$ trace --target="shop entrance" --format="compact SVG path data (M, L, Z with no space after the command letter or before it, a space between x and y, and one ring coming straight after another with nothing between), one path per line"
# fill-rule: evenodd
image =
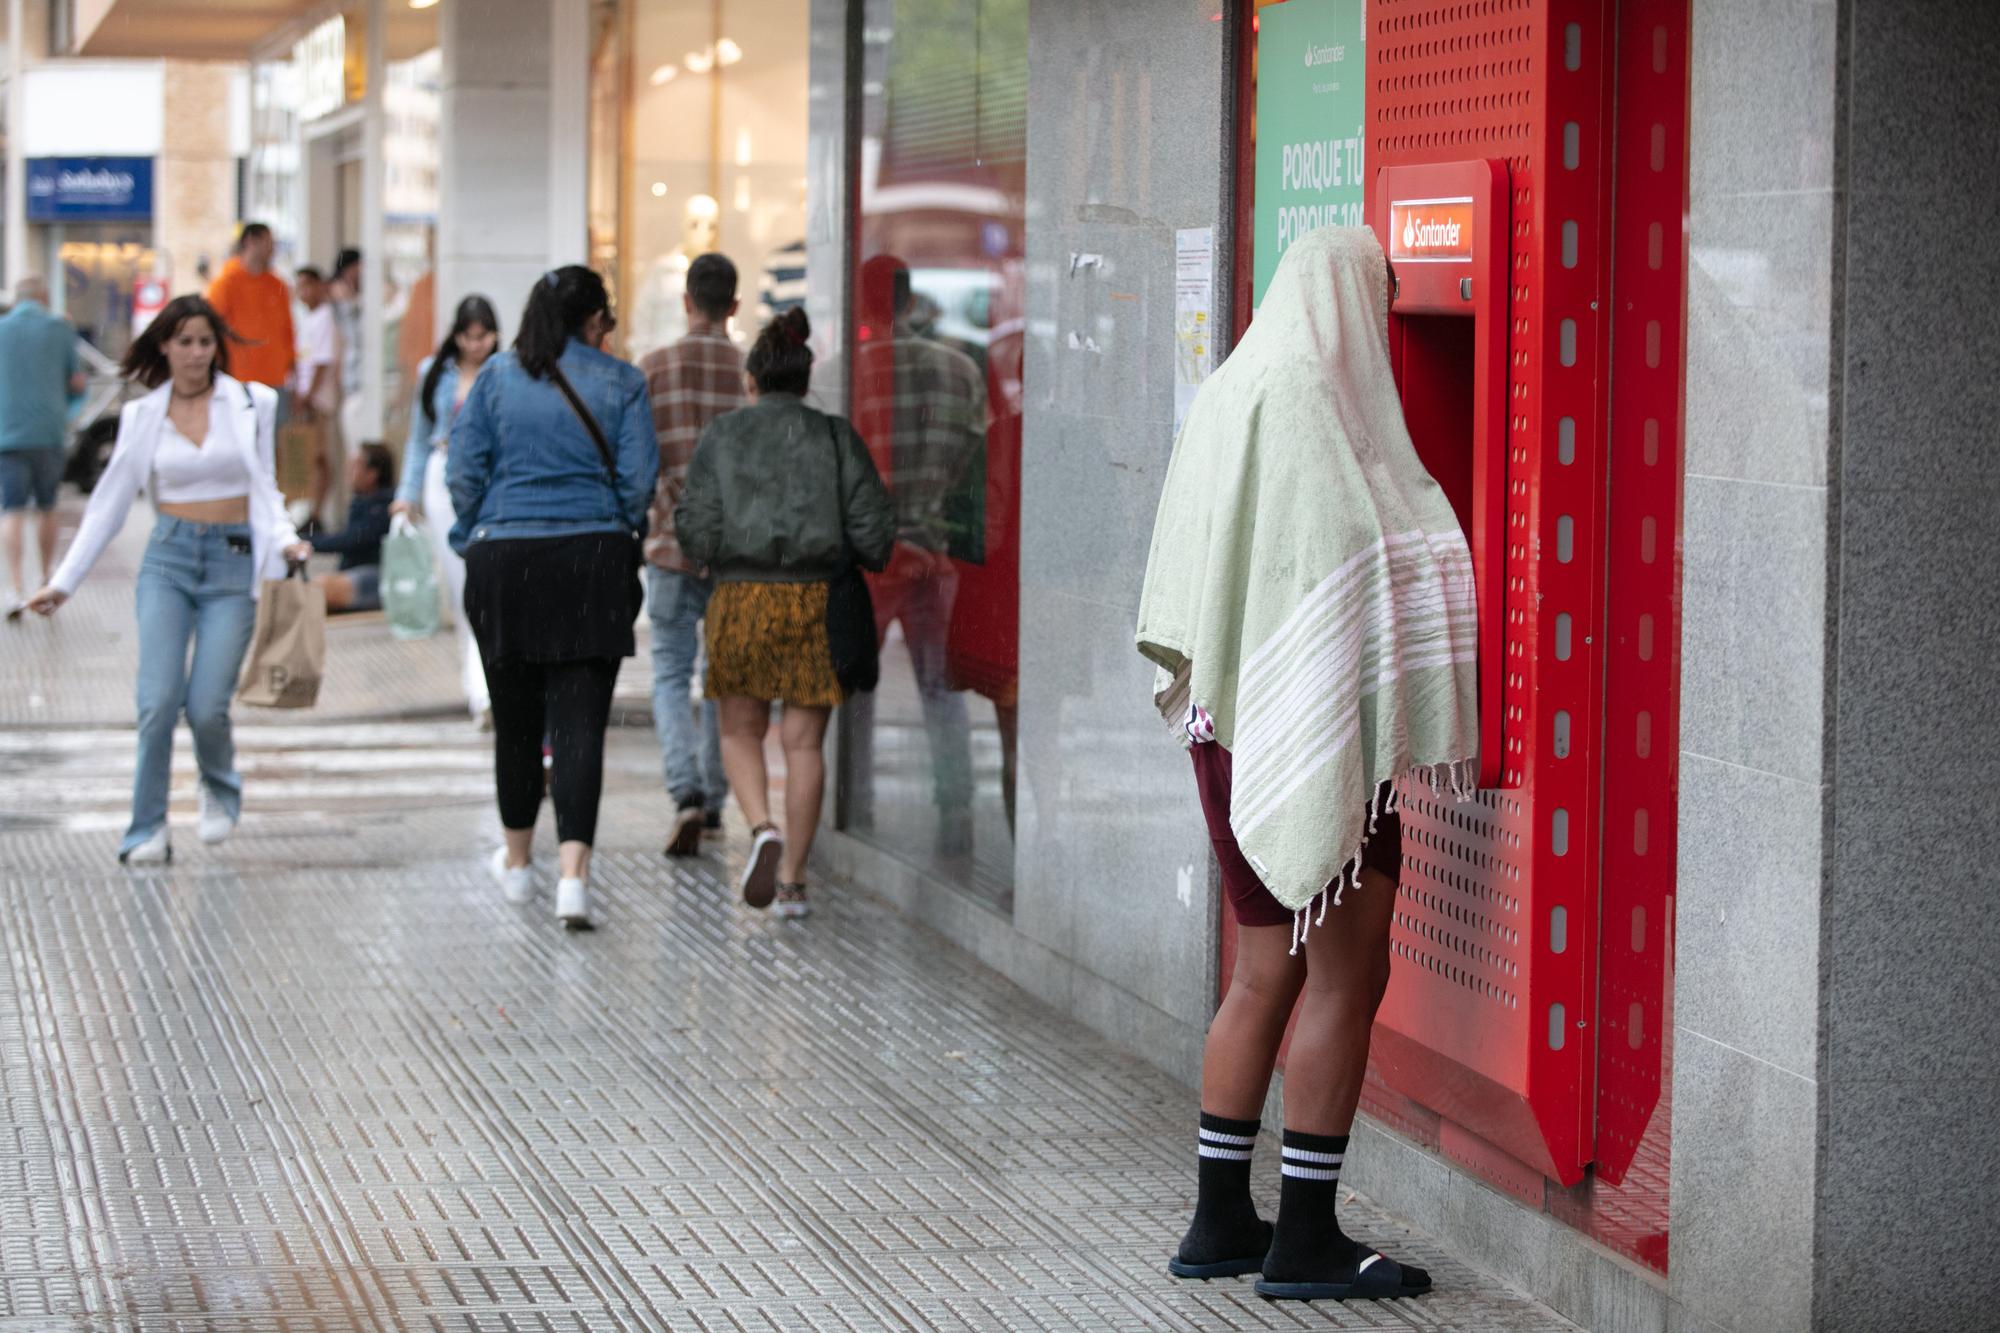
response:
M46 228L53 261L48 269L59 277L61 310L77 328L82 338L114 361L123 357L134 336L134 291L140 279L154 274L155 259L150 224L72 223Z

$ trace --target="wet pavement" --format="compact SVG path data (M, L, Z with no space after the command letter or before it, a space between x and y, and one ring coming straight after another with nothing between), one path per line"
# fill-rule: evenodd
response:
M1162 1269L1192 1203L1194 1094L907 921L859 886L820 889L809 922L779 922L735 903L728 884L738 827L695 861L670 865L658 853L665 813L650 730L615 730L595 886L600 931L565 935L546 896L524 909L504 904L479 862L496 840L484 738L458 711L448 639L398 645L377 621L333 630L326 704L307 714L237 714L248 805L236 838L206 849L192 837L192 765L183 745L176 770L176 863L151 874L114 864L131 771L129 569L110 559L56 625L0 626L0 1330L505 1329L1269 1329L1560 1330L1572 1327L1358 1198L1345 1205L1349 1229L1432 1271L1439 1289L1424 1299L1355 1307L1265 1304L1244 1280L1177 1284ZM1276 1142L1258 1150L1261 1204L1275 1205Z

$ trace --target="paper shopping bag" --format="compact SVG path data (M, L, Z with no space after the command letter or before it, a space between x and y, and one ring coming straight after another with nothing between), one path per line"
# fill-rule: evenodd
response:
M287 501L308 498L311 493L314 463L321 449L321 426L313 423L293 422L278 428L275 445L275 473L279 490Z
M263 582L257 608L253 636L236 695L239 701L254 706L278 708L310 708L316 701L322 681L325 657L326 602L323 589L307 580L303 566L296 566L293 577Z

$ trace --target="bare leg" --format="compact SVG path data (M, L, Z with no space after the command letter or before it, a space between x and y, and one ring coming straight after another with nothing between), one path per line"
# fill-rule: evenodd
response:
M354 599L354 584L348 576L338 573L329 573L318 577L316 581L324 591L328 612L342 612L352 606Z
M764 758L764 741L770 725L770 706L767 701L728 697L719 700L724 770L744 816L753 829L769 822L768 775Z
M1018 706L995 704L996 722L1002 746L1002 777L1003 797L1010 833L1015 830L1016 817Z
M51 578L55 569L55 556L59 534L58 517L54 510L40 512L38 519L38 541L42 581L45 585Z
M559 844L559 854L560 874L562 878L587 879L591 860L592 844L580 841L566 841Z
M803 884L805 867L816 832L823 798L825 771L823 744L831 710L785 706L779 731L786 759L785 796L785 841L778 877L783 884Z
M14 600L18 601L25 595L26 587L25 572L23 564L24 548L23 536L24 512L14 511L0 515L0 544L4 544L5 552Z
M532 863L532 847L535 829L531 826L524 829L503 829L504 839L507 850L507 865L512 868L522 868Z
M1311 930L1302 949L1307 967L1303 1002L1292 1044L1284 1091L1286 1129L1317 1135L1345 1136L1351 1128L1366 1066L1373 1021L1390 977L1388 940L1397 890L1395 882L1375 869L1363 869L1359 889L1348 889L1340 907L1330 909L1325 924Z
M1259 1120L1285 1030L1307 975L1306 957L1289 955L1291 932L1288 926L1239 927L1236 960L1228 991L1209 1028L1204 1051L1201 1108L1212 1115L1243 1121ZM1293 1075L1288 1074L1288 1096Z

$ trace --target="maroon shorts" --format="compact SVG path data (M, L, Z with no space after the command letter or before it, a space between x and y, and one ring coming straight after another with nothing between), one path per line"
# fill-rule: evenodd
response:
M1228 751L1215 742L1196 744L1191 751L1200 799L1231 911L1239 927L1290 926L1295 916L1270 893L1243 854L1229 825L1232 759ZM1362 865L1398 880L1401 868L1401 828L1398 814L1379 814L1375 832L1363 848Z

